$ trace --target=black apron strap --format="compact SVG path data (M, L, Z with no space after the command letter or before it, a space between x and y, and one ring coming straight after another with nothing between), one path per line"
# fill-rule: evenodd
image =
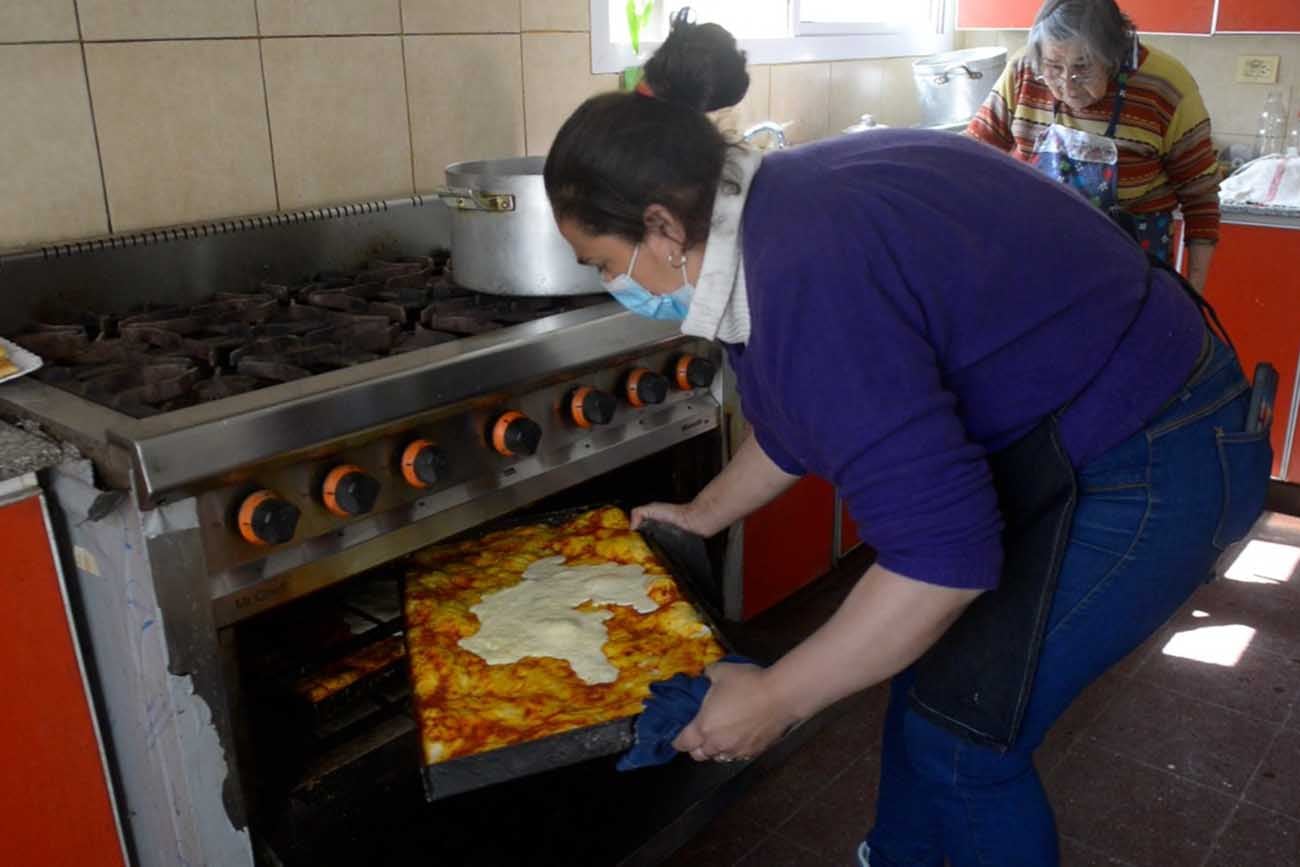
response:
M1148 255L1149 263L1152 268L1161 270L1173 276L1179 285L1193 302L1197 305L1206 321L1208 327L1217 330L1218 334L1233 352L1237 354L1234 344L1226 328L1222 323L1213 305L1187 281L1185 277L1169 263L1157 257Z
M1006 749L1016 740L1031 692L1059 574L1068 543L1077 496L1075 471L1059 440L1057 415L1052 415L1012 445L988 457L1005 526L1003 533L1004 563L998 587L978 597L915 666L916 677L909 696L912 707L923 716L973 742Z

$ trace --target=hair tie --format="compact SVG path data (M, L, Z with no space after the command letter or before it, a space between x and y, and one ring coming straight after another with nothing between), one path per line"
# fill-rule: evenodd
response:
M645 79L643 77L635 87L634 92L642 96L653 99L657 99L658 98L654 91Z

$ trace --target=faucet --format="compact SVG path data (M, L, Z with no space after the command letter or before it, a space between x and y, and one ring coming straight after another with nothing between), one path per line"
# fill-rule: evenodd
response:
M761 134L766 133L770 135L775 144L775 149L782 149L786 147L787 143L783 126L773 121L763 121L752 126L742 134L742 140L747 143L752 142L755 137Z

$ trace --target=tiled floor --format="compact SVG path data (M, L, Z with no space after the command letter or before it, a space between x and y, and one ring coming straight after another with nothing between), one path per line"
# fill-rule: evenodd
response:
M1300 864L1300 563L1300 520L1271 515L1260 520L1242 557L1226 557L1221 569L1229 576L1204 587L1164 629L1086 691L1057 724L1037 758L1056 810L1065 867L1283 867ZM667 862L675 867L815 867L857 864L853 851L873 819L880 729L886 697L879 687L832 708L808 743L761 777L741 798ZM813 607L834 606L834 598L817 601Z

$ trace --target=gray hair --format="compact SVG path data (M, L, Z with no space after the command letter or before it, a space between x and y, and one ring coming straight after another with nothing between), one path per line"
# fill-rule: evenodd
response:
M1037 15L1030 31L1025 55L1035 72L1041 74L1042 48L1045 41L1064 43L1071 42L1082 43L1091 59L1103 65L1109 74L1115 74L1126 62L1132 49L1132 42L1136 29L1131 20L1113 0L1046 0Z

